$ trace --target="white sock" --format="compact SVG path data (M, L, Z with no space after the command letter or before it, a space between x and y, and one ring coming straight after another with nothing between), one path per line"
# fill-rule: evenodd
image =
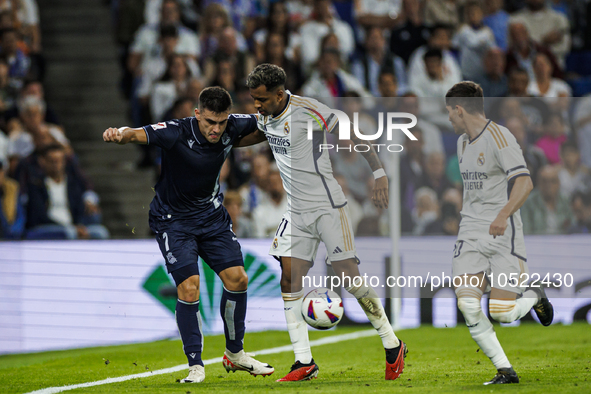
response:
M514 300L491 299L489 305L489 311L492 318L501 323L510 323L519 319L526 315L538 301L537 297L534 292L533 298L530 294L524 294L524 297ZM526 293L530 292L529 289Z
M365 283L358 287L345 287L346 290L355 297L366 314L372 325L376 329L382 340L385 349L391 349L399 346L400 342L396 336L386 315L380 300L374 290L374 289L368 286Z
M464 316L471 335L473 339L484 353L492 362L497 369L502 368L510 368L511 365L502 348L492 325L481 309L480 298L468 297L460 297L458 300L458 305ZM481 294L480 290L476 289Z
M304 364L311 363L312 357L309 341L307 324L302 316L301 309L303 298L303 289L299 292L295 293L281 293L284 301L284 311L291 342L293 346L295 357L295 361L299 361Z

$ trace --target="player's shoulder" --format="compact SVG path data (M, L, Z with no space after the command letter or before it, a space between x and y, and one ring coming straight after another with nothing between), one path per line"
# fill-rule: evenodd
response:
M496 122L490 121L490 122L487 128L488 133L485 133L485 135L491 145L501 150L514 145L517 144L516 140L512 133L504 126L497 124Z
M157 123L151 124L144 127L149 127L155 131L160 130L173 130L183 129L186 125L186 127L190 127L190 120L193 118L184 118L182 119L175 119Z
M310 97L306 97L292 94L290 98L290 103L292 107L292 112L300 110L312 109L318 111L325 111L330 108L316 99Z

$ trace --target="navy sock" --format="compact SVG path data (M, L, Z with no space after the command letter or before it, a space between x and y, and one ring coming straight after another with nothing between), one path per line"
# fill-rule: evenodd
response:
M177 300L175 316L176 316L177 325L180 333L183 345L183 349L188 359L189 366L196 365L204 366L201 357L203 343L203 337L201 331L201 317L199 313L199 301L192 303L186 302L181 300Z
M224 287L220 305L220 313L224 323L224 331L226 339L226 348L233 353L237 353L243 349L243 342L245 331L245 321L247 301L247 291L237 292L228 291Z

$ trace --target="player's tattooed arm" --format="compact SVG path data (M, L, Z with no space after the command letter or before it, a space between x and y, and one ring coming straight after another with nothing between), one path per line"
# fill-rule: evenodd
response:
M517 211L524 204L533 188L533 184L531 180L530 176L521 176L514 179L509 199L505 206L501 210L489 228L489 234L494 237L504 235L507 225L507 219Z
M256 131L241 138L236 140L236 141L233 146L236 147L244 147L254 145L262 142L266 140L265 134L260 130L258 128Z
M377 174L377 178L375 181L372 199L373 202L376 207L384 209L388 208L389 196L389 190L388 179L383 169L382 163L373 147L369 144L369 150L365 152L360 152L370 166L374 174L381 169L381 176ZM351 140L355 145L362 144L367 145L352 132Z
M114 142L121 145L129 143L147 144L147 138L145 130L142 128L136 128L123 127L119 128L109 128L104 131L103 136L103 140L106 142Z

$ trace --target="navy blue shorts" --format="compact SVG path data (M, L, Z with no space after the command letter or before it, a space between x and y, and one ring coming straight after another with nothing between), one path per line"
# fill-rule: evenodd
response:
M154 232L169 273L191 264L197 264L200 256L217 275L225 269L236 266L244 266L243 258L240 245L235 234L231 230L231 219L225 208L221 206L203 220L193 218L179 217L174 214L170 217L155 216L150 211L149 220L150 227Z

